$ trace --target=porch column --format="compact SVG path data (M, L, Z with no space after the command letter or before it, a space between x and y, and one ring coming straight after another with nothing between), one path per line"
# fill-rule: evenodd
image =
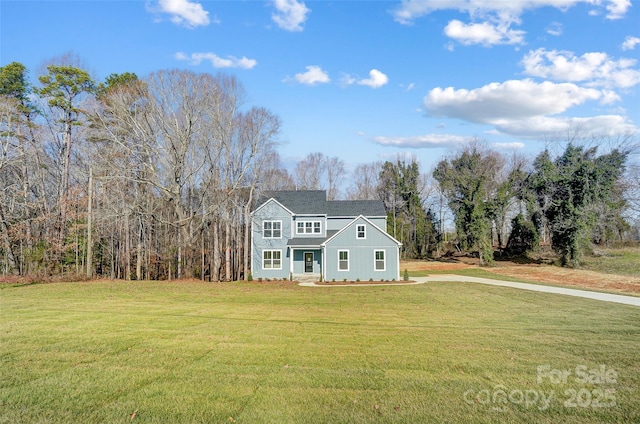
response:
M326 246L322 245L321 246L321 258L322 264L321 268L322 276L321 274L322 280L326 280L326 261L327 263L326 256Z
M290 265L290 277L293 273L294 267L294 248L290 247L289 247Z

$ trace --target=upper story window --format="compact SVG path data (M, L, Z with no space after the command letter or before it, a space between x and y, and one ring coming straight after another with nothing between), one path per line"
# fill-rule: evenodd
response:
M263 221L263 238L272 238L274 239L282 237L282 221Z
M357 239L365 239L366 237L366 227L364 224L360 224L356 226Z
M321 234L321 221L298 221L296 228L296 234Z

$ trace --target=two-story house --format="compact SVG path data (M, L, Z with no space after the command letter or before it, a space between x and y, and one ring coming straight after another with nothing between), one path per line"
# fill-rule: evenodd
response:
M327 281L359 280L399 280L400 243L386 232L386 215L382 201L327 201L324 189L303 191L282 191L268 192L258 203L258 207L252 212L251 229L251 269L253 277L271 279L313 277Z

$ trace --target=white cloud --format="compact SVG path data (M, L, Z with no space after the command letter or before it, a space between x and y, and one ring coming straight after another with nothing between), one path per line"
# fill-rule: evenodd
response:
M509 23L503 23L495 24L487 22L466 24L458 20L453 20L448 23L444 30L445 34L449 37L456 40L465 45L480 44L487 46L501 44L520 44L524 42L524 31L510 29Z
M358 80L356 84L368 86L372 88L378 88L383 86L387 84L389 80L387 76L383 73L376 69L372 69L369 73L369 78Z
M473 141L474 137L446 134L429 134L427 135L409 137L390 137L378 136L373 138L374 142L379 145L403 148L435 148L455 146Z
M497 143L492 143L493 146L499 149L512 150L519 149L523 149L525 146L525 144L521 142L495 142Z
M504 18L508 16L512 18L520 16L525 10L531 10L544 7L553 7L564 11L580 3L584 3L600 7L604 3L610 20L622 17L631 5L630 0L577 0L455 0L403 0L398 8L392 12L395 20L402 24L411 24L415 19L439 10L456 10L468 14L472 17L480 17L492 15Z
M414 88L415 90L416 84L414 83L410 83L406 85L404 84L400 84L400 87L404 89L404 90L408 92L413 90Z
M529 52L522 60L525 75L547 78L558 81L585 82L591 86L613 87L628 88L640 83L640 71L631 67L636 64L636 60L630 59L624 59L614 60L605 53L601 52L590 52L578 57L571 52L565 51L548 50L542 48Z
M503 133L526 138L538 138L563 136L570 130L578 128L585 134L608 134L612 135L626 133L636 133L639 129L624 117L619 115L600 115L591 117L548 117L544 116L531 118L523 120L504 121L495 127Z
M253 59L249 59L243 56L242 58L237 58L233 56L227 56L226 58L222 58L211 52L201 53L193 53L189 56L182 52L177 52L174 57L178 60L187 61L194 65L198 65L203 61L209 61L214 68L232 68L251 69L257 65L257 61Z
M428 93L424 100L424 105L432 116L445 116L471 122L492 125L499 133L523 137L535 137L556 136L572 128L580 128L587 132L598 133L605 131L617 132L636 131L636 127L622 115L602 115L591 117L572 117L556 116L588 101L598 100L602 103L607 103L618 99L617 94L610 91L578 86L572 83L555 83L547 81L539 83L527 79L494 83L472 90L448 88L435 88Z
M340 85L345 86L351 85L356 83L357 81L357 79L349 74L343 73L342 77L340 79Z
M631 36L627 36L621 47L623 51L630 50L634 50L636 45L640 44L640 38Z
M467 45L472 44L480 44L488 46L498 44L520 44L524 42L524 31L511 29L511 25L520 23L520 17L524 11L545 7L553 7L564 11L580 3L584 3L601 8L604 2L608 19L618 19L623 17L631 5L631 0L483 0L403 0L398 8L391 12L397 22L408 25L418 18L436 11L445 10L456 10L469 15L471 22L466 24L458 20L451 20L445 29L447 35ZM553 35L561 34L561 27L553 26L546 30Z
M619 19L623 17L631 6L631 0L610 0L606 7L607 11L609 12L606 17L611 20Z
M550 82L537 83L528 79L523 80L512 80L501 83L492 83L477 89L470 90L439 87L431 90L424 99L424 104L427 110L434 116L446 116L473 122L493 124L502 120L511 120L526 119L531 117L562 113L572 107L583 103L589 100L597 100L603 98L603 93L595 89L581 87L571 83L562 83L558 84Z
M315 85L319 83L326 83L330 82L329 75L318 66L306 66L306 72L302 73L295 74L294 79L296 82L307 85ZM286 78L285 81L291 80L290 78Z
M376 69L372 69L369 73L369 78L363 78L359 79L349 74L343 74L340 80L340 84L343 86L346 86L354 84L368 86L372 88L378 88L387 84L389 80L387 76L383 73ZM407 90L412 89L414 85L410 84Z
M294 32L303 30L302 25L307 19L307 16L310 11L303 2L300 2L296 0L273 0L273 5L276 10L272 15L272 20L282 29Z
M552 22L546 29L547 33L553 36L558 36L562 35L563 31L563 28L561 23L557 22Z
M172 16L170 20L176 24L185 26L189 28L194 28L198 26L205 26L210 23L209 12L204 10L201 4L187 0L159 0L159 8L160 12L171 14Z

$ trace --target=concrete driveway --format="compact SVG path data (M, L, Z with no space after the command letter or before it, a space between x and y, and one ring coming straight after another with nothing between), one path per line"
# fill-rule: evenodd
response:
M413 277L414 282L404 283L392 283L387 285L410 285L423 284L431 282L462 282L475 283L506 287L539 292L565 295L622 304L630 305L640 307L640 297L621 295L574 289L518 282L503 281L486 278L447 274L424 277ZM385 284L374 284L370 285L364 284L338 285L320 285L308 282L299 284L302 286L313 287L365 287L380 286Z

